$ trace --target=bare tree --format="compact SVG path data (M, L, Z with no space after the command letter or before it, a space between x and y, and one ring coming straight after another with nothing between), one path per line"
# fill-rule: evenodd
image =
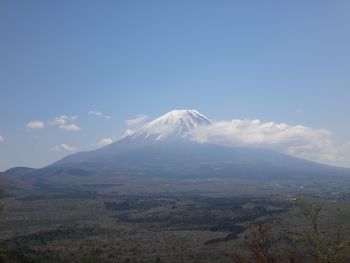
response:
M265 224L260 221L256 222L254 226L248 226L249 232L244 241L245 247L249 255L249 259L245 259L241 254L233 254L234 263L299 263L303 262L326 263L343 263L350 262L346 254L346 248L349 248L349 243L340 223L337 226L337 231L334 233L327 232L326 234L321 231L321 216L322 206L318 203L314 203L303 200L297 200L297 205L302 213L302 217L306 220L307 225L306 230L301 233L301 238L292 244L289 244L282 255L275 255L272 251L272 245L279 242L272 242L270 234L270 230Z
M345 250L347 246L349 246L346 236L343 233L342 225L338 223L336 232L332 235L336 237L333 241L326 237L333 234L328 233L328 235L323 234L321 230L321 216L322 206L318 203L314 203L308 202L304 200L298 200L297 203L309 225L309 231L304 232L304 242L306 246L306 251L308 252L315 263L332 263L349 262L345 257Z
M1 186L0 187L0 199L2 197L4 192ZM4 208L4 206L1 202L0 205L0 213Z
M288 254L286 259L282 259L283 257L278 255L274 255L272 251L272 247L274 242L271 240L270 231L269 227L261 221L257 221L254 225L249 225L248 227L249 233L244 240L244 244L249 254L249 257L246 261L242 255L236 254L233 255L233 259L235 263L245 263L243 262L252 263L300 263L302 262L296 251L290 250Z
M6 248L2 246L0 246L0 263L5 262L7 262L7 257ZM3 195L3 190L1 186L0 187L0 199ZM0 212L3 211L4 207L4 206L1 202L0 204Z

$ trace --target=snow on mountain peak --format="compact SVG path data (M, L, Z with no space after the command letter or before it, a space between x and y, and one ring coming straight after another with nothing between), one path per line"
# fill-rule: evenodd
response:
M140 129L135 131L128 136L134 139L142 139L142 141L159 141L168 138L177 137L181 138L185 136L187 132L199 126L206 125L210 125L212 121L200 113L196 110L173 110L161 116L146 124Z

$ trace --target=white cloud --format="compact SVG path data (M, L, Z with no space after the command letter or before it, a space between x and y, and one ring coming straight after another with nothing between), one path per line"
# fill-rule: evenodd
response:
M102 116L102 112L94 111L90 111L87 113L91 116L95 116L100 117Z
M110 144L114 142L114 138L101 138L98 143L98 146L105 146Z
M4 141L5 141L3 136L0 135L0 144L4 143Z
M63 143L64 144L61 144L57 145L52 148L53 151L76 151L77 149L77 147L73 146Z
M60 129L63 129L67 131L79 131L80 129L80 127L73 123L72 124L62 125L59 126Z
M45 127L45 126L44 122L38 121L31 121L27 123L26 127L30 129L41 129Z
M99 117L107 119L112 119L112 117L108 115L104 115L102 112L96 111L91 110L91 111L88 112L88 115L96 117Z
M54 120L50 121L49 122L50 125L57 126L63 125L67 123L76 121L78 118L78 116L72 116L62 115L60 116L55 118Z
M139 115L135 117L135 118L127 120L126 123L127 126L133 126L138 125L142 123L148 118L147 115Z
M81 129L75 122L78 118L78 116L72 116L60 115L62 116L57 117L53 120L49 121L49 125L53 126L57 126L61 129L68 131L78 131Z
M128 136L133 134L134 132L135 134L135 131L130 129L127 129L124 133L124 135L122 137Z
M311 128L300 125L289 125L285 123L263 122L259 120L252 120L246 119L244 120L220 121L208 126L202 126L197 128L187 135L193 140L202 143L211 143L230 146L245 146L260 147L275 150L298 157L311 160L335 165L350 166L350 142L338 146L332 139L332 135L328 130Z

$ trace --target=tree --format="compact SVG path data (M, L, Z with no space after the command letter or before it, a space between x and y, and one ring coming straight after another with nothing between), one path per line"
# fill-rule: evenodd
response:
M298 263L302 262L296 251L290 250L288 254L287 259L282 260L283 257L279 255L274 255L272 251L272 247L274 243L271 238L270 233L270 228L266 224L261 221L257 221L254 225L249 225L248 227L249 233L244 240L244 244L249 254L249 259L245 260L243 256L236 254L233 255L233 259L235 263L245 263L243 262L252 263Z
M96 263L100 262L99 256L99 252L98 249L94 248L90 248L87 252L83 254L82 258L80 260L81 263Z
M321 230L321 215L322 207L319 203L315 203L307 202L304 200L298 200L297 204L308 223L309 230L305 232L303 239L306 248L314 263L332 263L349 262L345 255L345 248L349 245L346 236L341 233L343 233L341 224L338 223L336 233L332 233L335 238L334 240L329 240L329 239Z
M4 192L1 186L0 187L0 199L2 197ZM0 213L4 208L4 206L1 202L0 205Z
M7 257L6 248L2 246L0 246L0 263L5 262L7 262ZM0 198L2 197L4 192L1 186L0 187ZM1 202L0 204L0 212L3 211L4 207L4 206Z
M337 227L336 233L328 233L326 234L321 231L321 216L322 206L318 203L309 202L299 199L296 203L302 213L302 218L306 220L306 231L301 232L301 238L293 244L288 244L286 255L282 256L273 254L271 249L273 244L278 242L272 242L268 226L260 221L256 222L254 227L248 226L249 233L244 241L245 247L249 255L248 260L239 254L234 254L233 258L235 263L300 263L304 262L325 263L333 263L350 262L345 253L346 248L349 247L349 242L340 224Z

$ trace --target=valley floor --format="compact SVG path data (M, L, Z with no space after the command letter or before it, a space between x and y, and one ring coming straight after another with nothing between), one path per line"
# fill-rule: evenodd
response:
M291 233L298 236L308 228L295 204L296 198L301 197L322 203L322 214L323 226L328 236L332 239L331 229L335 227L337 221L343 224L344 233L350 233L350 200L344 185L318 185L306 184L302 187L285 183L250 184L244 190L238 182L225 183L231 186L230 191L214 191L208 194L207 183L197 183L197 192L188 191L194 184L176 183L172 188L177 190L166 194L161 191L151 194L149 189L138 194L130 188L111 185L96 185L74 191L50 193L41 192L8 194L4 201L6 209L0 217L1 244L6 249L5 254L13 262L233 262L233 253L245 254L243 238L248 234L247 226L257 220L263 220L270 228L279 254L285 255L284 246L289 245ZM218 187L223 182L213 182L211 189ZM183 191L178 191L180 185L186 185ZM126 189L130 189L130 194L125 194Z

